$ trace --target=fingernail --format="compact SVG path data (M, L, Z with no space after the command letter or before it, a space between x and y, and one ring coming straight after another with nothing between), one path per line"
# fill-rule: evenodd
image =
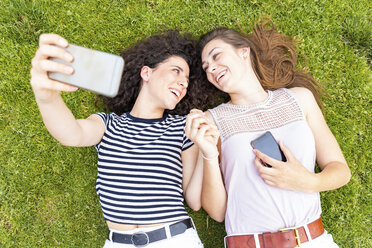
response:
M58 42L61 46L65 47L68 46L68 45L67 41L63 39L59 39Z
M74 70L72 67L66 67L65 69L67 73L68 73L72 74Z
M73 58L71 54L67 53L65 53L64 57L70 62L72 62Z

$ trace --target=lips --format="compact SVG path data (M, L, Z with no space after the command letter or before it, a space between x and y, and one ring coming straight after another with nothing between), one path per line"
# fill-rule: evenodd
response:
M182 91L175 88L169 88L170 91L178 98L181 96L182 92Z
M219 82L219 80L225 76L227 70L225 69L223 70L217 74L216 78L215 76L215 80L218 84Z

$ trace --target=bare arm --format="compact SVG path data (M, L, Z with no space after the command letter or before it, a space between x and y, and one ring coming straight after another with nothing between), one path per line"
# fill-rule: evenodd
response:
M344 185L349 181L351 176L349 168L340 148L336 139L329 128L324 118L322 113L315 100L314 97L310 91L304 88L295 88L291 90L296 94L301 106L305 113L307 121L314 135L316 147L317 163L322 171L314 175L313 185L309 185L313 192L318 192L330 190L338 188Z
M200 149L199 151L200 155L198 161L198 166L202 166L203 172L201 199L202 206L209 215L212 218L220 222L224 220L226 208L227 196L224 185L222 175L220 170L217 143L219 139L219 133L209 113L204 114L202 111L194 110L189 114L186 126L186 133L190 139L196 143Z
M91 116L86 119L76 120L72 113L66 105L60 95L61 91L71 92L77 90L77 88L49 79L48 74L49 70L68 74L73 73L73 69L69 66L48 60L49 57L57 57L66 61L72 61L72 56L67 52L60 48L68 46L67 41L58 35L52 34L44 34L40 36L39 47L32 61L31 78L31 85L34 92L36 101L40 110L44 123L46 127L53 137L63 144L69 146L89 146L97 144L101 139L105 130L105 126L98 116Z
M183 170L183 186L184 196L187 203L189 207L195 211L198 211L201 207L201 193L203 172L202 169L202 164L198 162L198 148L195 144L189 148L181 154L182 158Z
M227 206L227 194L225 188L221 170L219 166L219 158L217 157L212 160L207 160L203 159L204 161L204 166L202 196L202 205L211 218L221 223L224 219Z

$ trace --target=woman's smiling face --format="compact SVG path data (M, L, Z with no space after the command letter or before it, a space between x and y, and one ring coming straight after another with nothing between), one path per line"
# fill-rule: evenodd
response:
M150 91L152 92L154 103L165 109L174 109L177 104L186 94L188 85L189 77L189 67L186 61L182 58L178 56L172 56L167 59L154 68L150 69L151 73L148 81L149 83Z
M203 69L206 73L209 82L210 82L219 89L227 93L234 89L234 84L239 82L241 77L244 73L246 66L243 62L246 61L243 48L237 49L229 44L220 39L214 39L209 42L204 48L201 55L202 61L202 65Z

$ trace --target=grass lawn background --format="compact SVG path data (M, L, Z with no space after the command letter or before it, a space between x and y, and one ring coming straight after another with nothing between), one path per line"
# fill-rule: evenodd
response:
M300 66L311 71L314 77L325 86L329 95L323 97L327 121L342 149L352 172L352 178L348 185L338 190L321 193L324 224L340 247L371 247L371 130L371 82L372 2L368 0L342 0L322 1L318 0L214 1L143 0L117 1L102 0L90 1L61 1L1 0L0 5L0 247L103 247L107 232L95 190L96 170L96 153L94 148L72 148L62 146L50 136L43 124L29 83L31 62L38 45L38 37L41 33L52 32L60 34L72 43L95 49L118 54L123 49L139 40L165 28L177 28L183 32L191 32L197 37L209 30L222 25L237 28L234 18L245 30L250 31L257 17L271 15L279 31L296 38L300 55ZM202 210L197 212L189 211L196 224L200 236L206 248L223 248L224 225L211 220ZM101 103L96 103L94 94L80 89L77 93L63 95L66 102L77 118L84 118L103 109Z

